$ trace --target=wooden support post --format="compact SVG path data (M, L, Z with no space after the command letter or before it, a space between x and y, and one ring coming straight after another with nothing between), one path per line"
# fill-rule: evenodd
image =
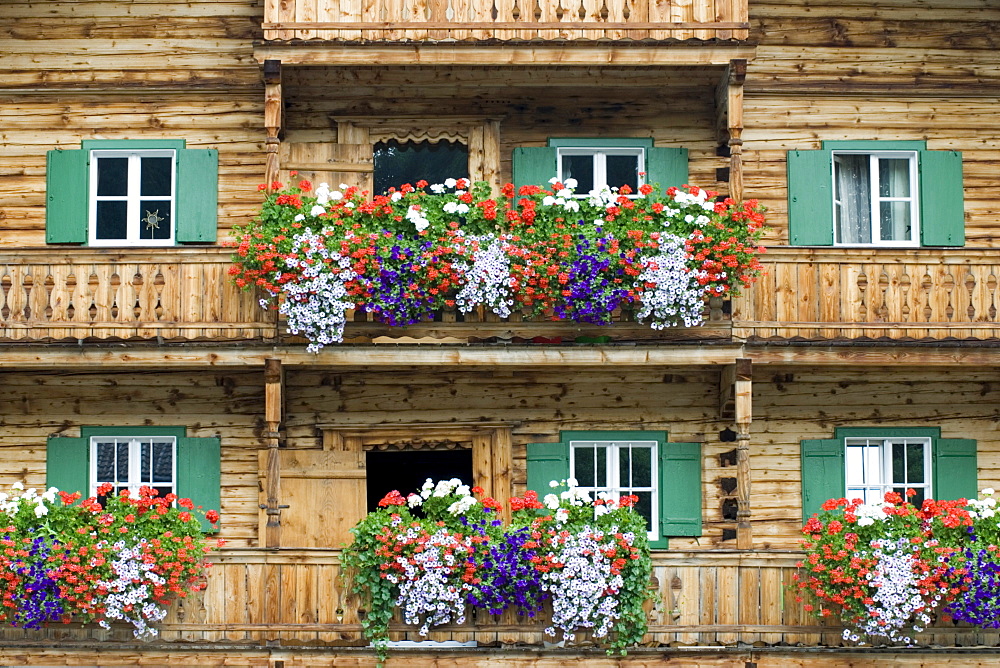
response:
M279 153L280 141L278 137L282 125L283 103L280 60L265 60L263 66L263 75L265 87L264 120L265 129L267 134L265 139L266 147L265 181L269 193L271 184L277 180L280 168Z
M751 472L749 459L750 429L752 417L752 364L749 358L736 359L735 370L735 419L737 427L737 549L750 550L753 546L750 503Z
M265 438L267 445L265 488L266 503L261 506L266 515L264 546L268 548L279 548L281 544L281 516L280 493L280 459L279 455L280 435L279 429L282 421L283 385L283 374L281 360L268 358L265 362L265 421L267 428Z
M727 146L730 159L729 176L729 187L730 197L738 202L743 200L742 141L743 119L743 88L747 71L747 59L732 59L723 75L716 93L717 126L716 128L719 141Z
M513 458L512 431L511 427L500 426L493 433L493 497L501 506L503 519L509 523L511 516L509 501L512 494L513 483L512 476Z

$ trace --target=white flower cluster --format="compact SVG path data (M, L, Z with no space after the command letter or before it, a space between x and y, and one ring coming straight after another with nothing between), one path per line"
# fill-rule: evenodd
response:
M287 258L283 260L286 268L301 269L302 280L287 282L280 286L284 297L279 306L279 312L287 318L287 326L292 335L301 333L310 340L308 351L316 352L325 345L342 341L346 321L345 312L356 307L347 294L345 283L356 276L350 268L350 259L329 250L324 243L324 238L307 227L302 233L294 236L290 255L302 255L303 259Z
M24 491L21 495L0 493L0 511L11 516L15 515L24 505L33 506L32 510L36 517L40 518L48 514L50 505L55 503L57 488L51 487L40 495L35 488L24 489L23 483L19 481L12 485L13 490Z
M423 231L430 225L429 221L422 212L419 206L411 205L407 210L405 217L408 220L413 224L417 231Z
M548 494L542 499L547 509L556 510L560 509L563 501L567 502L570 506L579 507L588 506L592 503L592 499L587 491L578 487L578 482L574 477L564 481L550 481L550 487L558 487L566 485L567 489L558 494L552 493Z
M339 191L331 191L329 186L327 183L323 182L316 188L314 193L316 196L318 205L324 205L332 201L338 201L343 198L343 194ZM347 187L342 184L343 189Z
M860 623L859 630L871 637L884 637L891 641L912 644L912 637L904 634L903 629L909 627L915 632L921 631L931 620L927 610L922 610L925 606L925 601L917 584L917 575L914 570L914 557L909 540L905 537L897 540L876 540L871 543L877 563L867 577L875 591L872 596L873 602L868 607L872 614ZM844 638L857 642L860 636L847 629ZM936 595L930 602L931 607L936 606L942 599Z
M460 479L454 478L447 480L442 479L435 485L431 478L427 478L421 488L420 496L425 500L433 496L439 498L455 494L462 496L468 496L471 491L468 485L464 484Z
M580 204L578 200L574 198L574 191L578 184L577 180L573 178L569 178L562 184L564 187L556 192L555 196L549 195L544 197L542 203L545 206L557 206L561 207L566 211L572 213L580 211ZM554 177L549 180L549 184L555 184L559 180Z
M679 189L673 196L674 201L681 206L695 205L700 206L704 211L715 211L715 202L709 201L707 191L703 189L699 189L696 195Z
M152 601L152 589L154 585L162 585L166 580L152 571L156 565L143 561L143 546L146 542L144 539L129 548L124 541L117 541L113 546L118 558L111 562L111 566L116 576L114 580L96 582L97 586L106 588L108 592L105 602L105 618L100 621L100 625L105 628L110 628L110 623L106 620L119 620L131 623L134 627L134 636L139 639L148 639L157 635L157 630L148 623L163 621L168 611Z
M470 538L460 541L442 528L427 540L422 551L416 553L410 558L399 556L395 561L404 568L403 574L387 573L386 577L391 583L399 585L400 593L395 603L402 608L406 624L420 625L419 633L422 637L428 635L430 627L452 622L460 624L465 621L465 594L471 587L464 582L459 587L448 583L448 576L452 570L464 562L465 556L472 550ZM410 539L417 537L411 528L408 532Z
M601 638L606 636L619 616L617 592L625 585L622 576L612 574L611 563L602 550L606 548L606 535L587 526L580 531L567 537L561 546L560 560L565 564L562 569L542 574L542 588L551 593L553 606L552 625L545 630L547 634L554 637L558 628L568 640L574 639L574 630L578 628L592 628L594 637ZM625 533L625 540L631 545L635 535ZM612 535L618 531L614 527L607 532Z
M879 521L885 520L887 516L884 509L884 504L864 504L857 507L855 511L857 518L857 524L863 527L872 525Z
M465 280L462 288L456 296L455 301L460 311L464 313L470 312L480 305L488 306L496 315L506 318L510 315L513 302L510 292L511 281L510 272L510 257L505 251L503 242L492 235L472 238L479 242L479 249L473 255L473 263L471 267L467 265L460 268Z
M640 323L650 317L652 329L660 330L683 322L687 327L698 326L703 321L704 298L705 290L697 281L697 275L687 269L683 239L675 235L665 235L661 236L658 254L645 258L642 271L636 279L638 285L652 284L653 288L643 288L638 295L642 306L636 316Z
M987 519L993 518L997 513L997 501L994 497L995 491L992 487L981 490L981 495L986 498L980 499L970 499L968 502L969 512L970 516L974 519L982 518Z

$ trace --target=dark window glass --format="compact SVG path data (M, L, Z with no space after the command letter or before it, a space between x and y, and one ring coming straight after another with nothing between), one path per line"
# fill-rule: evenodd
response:
M391 140L377 143L374 148L374 164L373 189L376 194L383 194L391 187L397 188L406 183L413 185L420 180L424 180L431 184L443 183L448 178L468 178L468 147L458 142L439 141L405 142Z
M140 195L144 197L152 196L169 197L171 193L171 177L172 157L143 157L141 160Z
M606 161L607 185L613 188L619 188L624 185L628 185L632 188L633 192L637 191L638 185L639 157L636 155L606 155Z
M127 203L123 201L98 201L97 207L96 238L103 240L127 238Z
M457 478L470 487L473 485L472 454L471 449L458 449L454 450L396 451L366 451L367 485L367 503L369 511L377 510L379 501L387 494L394 490L398 491L405 497L412 493L418 493L427 478L431 478L435 482Z
M591 155L563 155L561 159L561 173L563 181L572 178L576 179L577 185L575 189L575 193L580 194L587 194L594 189L594 157Z
M169 200L140 200L140 219L139 230L141 239L169 239L171 235L172 218L171 213L171 204Z
M123 157L107 158L98 158L97 179L97 196L126 196L128 185L128 157Z

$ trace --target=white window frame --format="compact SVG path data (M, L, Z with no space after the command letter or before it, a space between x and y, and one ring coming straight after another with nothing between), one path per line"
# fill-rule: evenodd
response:
M177 152L173 149L92 149L90 153L88 235L88 245L101 247L140 246L144 247L175 246L176 232L177 180ZM140 189L141 183L140 178L141 160L145 157L171 157L171 196L155 196L159 200L169 200L172 216L170 237L166 239L140 239L141 222ZM126 196L97 196L98 162L99 158L124 158L129 159L127 175L128 183ZM97 202L102 201L123 201L127 201L126 220L126 231L127 235L125 239L97 239Z
M920 243L918 151L900 150L889 151L833 150L832 154L831 169L834 245L846 247L919 247ZM839 241L838 209L843 205L837 198L836 166L838 157L845 155L864 155L869 157L871 234L880 233L880 203L885 202L910 202L910 238L902 240L886 240L873 238L866 242L856 242L848 243ZM909 163L909 197L880 197L878 161L885 158L896 159L907 159Z
M607 183L607 172L606 157L619 155L638 156L637 169L637 181L638 187L645 184L644 176L647 171L646 166L646 150L642 147L563 147L557 148L557 174L561 183L565 181L562 168L562 156L591 156L594 162L594 190L608 189L617 192L618 185L612 186ZM582 198L590 196L588 192L576 192L575 197ZM633 199L638 196L638 191L628 196Z
M587 491L594 499L598 493L605 492L618 496L640 491L651 492L651 511L649 540L657 540L662 537L659 533L659 507L660 503L659 480L659 441L638 439L636 440L571 440L569 458L571 478L579 478L576 474L574 451L578 448L602 448L606 450L606 473L604 486L590 487L581 485L580 489ZM622 447L648 447L651 451L651 487L622 487L618 465L618 452Z
M846 498L870 498L867 493L873 493L876 502L881 502L887 492L897 489L923 489L923 499L933 498L932 479L932 439L927 437L849 437L844 439L844 448ZM898 443L923 445L924 482L920 483L892 481L892 445ZM850 447L878 448L878 458L877 471L864 471L866 456L861 457L862 470L859 476L853 477L849 469L853 461L847 454ZM851 485L851 479L865 479L862 484ZM873 481L873 475L878 475L878 481Z
M90 487L90 495L95 497L97 487L105 482L109 482L116 488L126 486L134 499L138 497L140 487L147 485L151 487L163 488L169 486L172 493L177 494L177 438L173 436L141 435L109 435L103 436L95 435L90 437L89 450L89 468L88 479ZM170 484L164 483L142 482L140 469L141 463L141 445L152 441L163 442L170 442L173 448L171 461L172 463L171 480ZM110 481L98 480L97 475L98 460L97 451L98 443L106 443L114 440L116 445L127 441L129 445L129 464L128 481Z

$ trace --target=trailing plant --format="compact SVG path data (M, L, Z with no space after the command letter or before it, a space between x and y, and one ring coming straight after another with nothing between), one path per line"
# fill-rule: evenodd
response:
M205 556L211 549L205 538L192 501L171 494L157 498L155 488L143 487L136 499L126 491L112 497L110 484L101 485L97 491L103 502L94 496L77 503L81 495L51 488L41 493L15 482L13 494L0 494L0 620L26 628L37 628L51 622L98 622L106 628L115 620L131 623L137 638L148 638L158 634L153 624L164 619L169 601L204 588ZM213 523L219 520L217 511L209 510L204 516Z
M279 308L292 332L309 338L312 351L342 340L347 311L360 308L390 325L401 326L432 318L436 312L451 308L465 313L482 307L504 318L516 310L528 315L607 325L618 308L634 308L637 318L655 328L700 324L706 296L732 296L759 276L763 210L754 199L740 204L696 187L668 188L664 193L647 184L634 193L627 186L577 196L573 179L541 186L504 186L496 197L485 184L450 178L444 184L410 183L369 199L369 193L342 184L340 191L302 181L290 188L272 182L256 220L238 229L232 276L239 287L260 289L267 295L261 305Z
M594 638L605 639L610 651L621 651L640 642L648 627L642 606L648 598L651 570L644 518L634 511L635 496L592 499L573 484L558 494L548 494L543 503L533 491L511 499L511 521L505 524L501 506L478 488L470 488L454 479L435 483L429 479L418 493L403 497L397 490L388 495L352 531L355 542L344 551L344 566L352 591L365 602L364 632L383 661L387 651L389 623L396 609L401 609L405 622L417 626L424 637L434 625L464 622L466 606L474 606L496 615L510 608L531 619L542 613L544 601L552 600L552 620L545 633L572 640L579 629L591 629Z
M796 579L798 588L813 598L804 608L822 617L838 615L845 628L843 639L861 643L882 642L914 643L914 634L924 630L936 615L991 628L1000 627L1000 553L1000 525L996 517L994 490L986 489L982 500L924 501L918 508L894 491L886 494L884 503L864 505L861 500L831 499L823 504L822 512L810 518L804 527L806 555Z

